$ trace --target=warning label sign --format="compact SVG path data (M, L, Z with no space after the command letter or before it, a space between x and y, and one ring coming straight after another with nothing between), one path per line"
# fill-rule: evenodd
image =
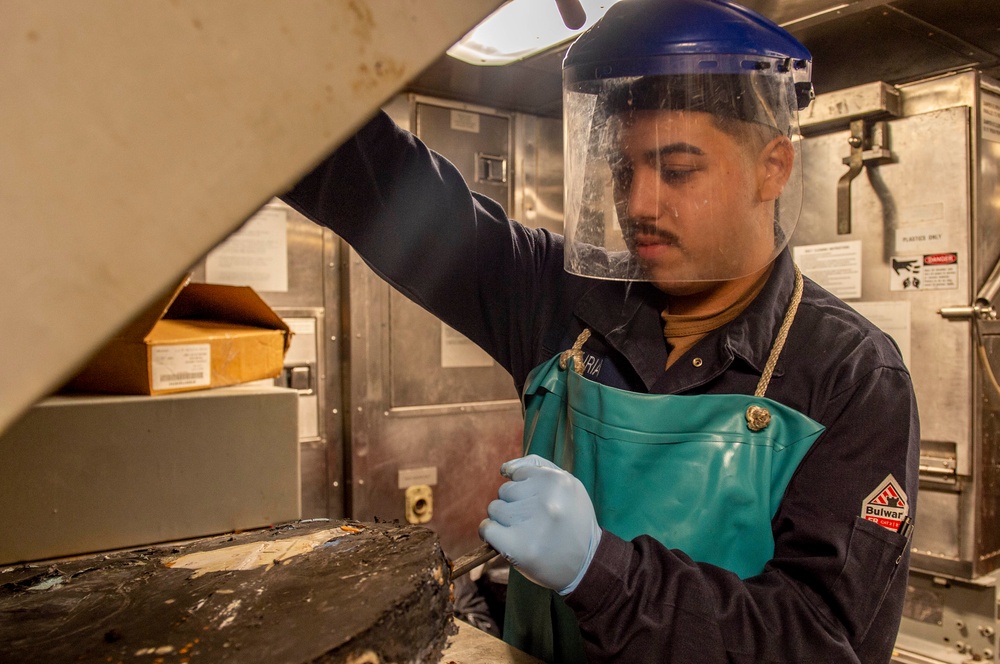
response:
M902 522L908 513L908 500L905 493L891 473L875 490L866 497L863 503L861 516L866 519L895 532L899 530Z
M948 252L915 256L895 257L891 258L890 280L890 290L895 291L918 290L941 290L958 288L958 253Z

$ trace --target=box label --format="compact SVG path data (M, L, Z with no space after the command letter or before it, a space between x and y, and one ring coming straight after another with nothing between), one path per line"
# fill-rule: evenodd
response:
M188 344L184 345L167 345L153 346L151 354L152 384L153 391L186 387L209 387L211 380L211 353L210 344Z

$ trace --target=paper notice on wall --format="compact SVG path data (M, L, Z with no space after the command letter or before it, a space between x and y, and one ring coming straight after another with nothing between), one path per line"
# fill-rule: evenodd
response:
M265 207L251 218L238 230L206 256L206 281L215 284L249 286L260 292L288 292L287 228L287 210L276 207Z
M910 364L911 342L911 308L909 300L904 301L858 302L852 302L851 306L893 339L899 348L904 362L909 368Z
M298 426L299 441L319 438L319 407L317 395L300 394L298 400L298 413L299 417Z
M418 468L402 469L398 471L398 489L406 489L412 486L423 485L433 486L437 484L438 480L438 474L436 466Z
M450 111L450 128L453 130L479 134L480 130L480 117L479 113L456 110Z
M469 339L446 324L441 323L441 368L484 367L492 366L494 362L491 356L476 345Z
M861 241L848 241L834 243L797 246L793 248L793 257L803 273L821 286L842 299L861 298Z
M958 263L958 254L954 252L906 256L895 256L891 258L889 275L891 291L929 290L942 290L957 289L959 276Z
M1000 142L1000 96L984 91L981 96L981 133L983 138L991 141Z
M285 356L284 362L285 366L317 364L317 319L313 317L297 318L288 317L283 319L292 333L291 342Z

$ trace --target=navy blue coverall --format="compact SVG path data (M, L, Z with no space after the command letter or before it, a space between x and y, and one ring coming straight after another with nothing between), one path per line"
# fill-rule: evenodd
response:
M645 536L627 542L605 531L590 569L567 601L578 616L591 662L888 662L898 628L907 584L908 540L904 535L862 518L864 500L891 475L908 498L908 515L914 516L918 480L919 428L912 383L894 342L848 306L806 278L803 299L768 390L768 397L798 410L826 427L793 476L772 524L775 552L762 574L743 580L723 569L700 563ZM601 281L572 275L563 270L563 237L510 221L499 204L470 191L455 168L380 113L282 198L301 213L338 233L390 284L488 351L512 376L519 391L532 368L570 346L584 326L594 333L585 350L587 378L631 391L670 394L753 394L794 288L790 252L782 252L762 293L735 320L708 334L665 372L668 351L660 315L667 297L650 284Z

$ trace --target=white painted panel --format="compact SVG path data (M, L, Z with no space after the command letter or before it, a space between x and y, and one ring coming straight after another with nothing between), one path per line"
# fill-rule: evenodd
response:
M107 338L275 194L286 188L356 128L368 115L500 3L496 0L251 0L208 2L169 0L66 2L62 0L0 0L0 207L5 238L0 247L0 431L35 400L57 387Z

